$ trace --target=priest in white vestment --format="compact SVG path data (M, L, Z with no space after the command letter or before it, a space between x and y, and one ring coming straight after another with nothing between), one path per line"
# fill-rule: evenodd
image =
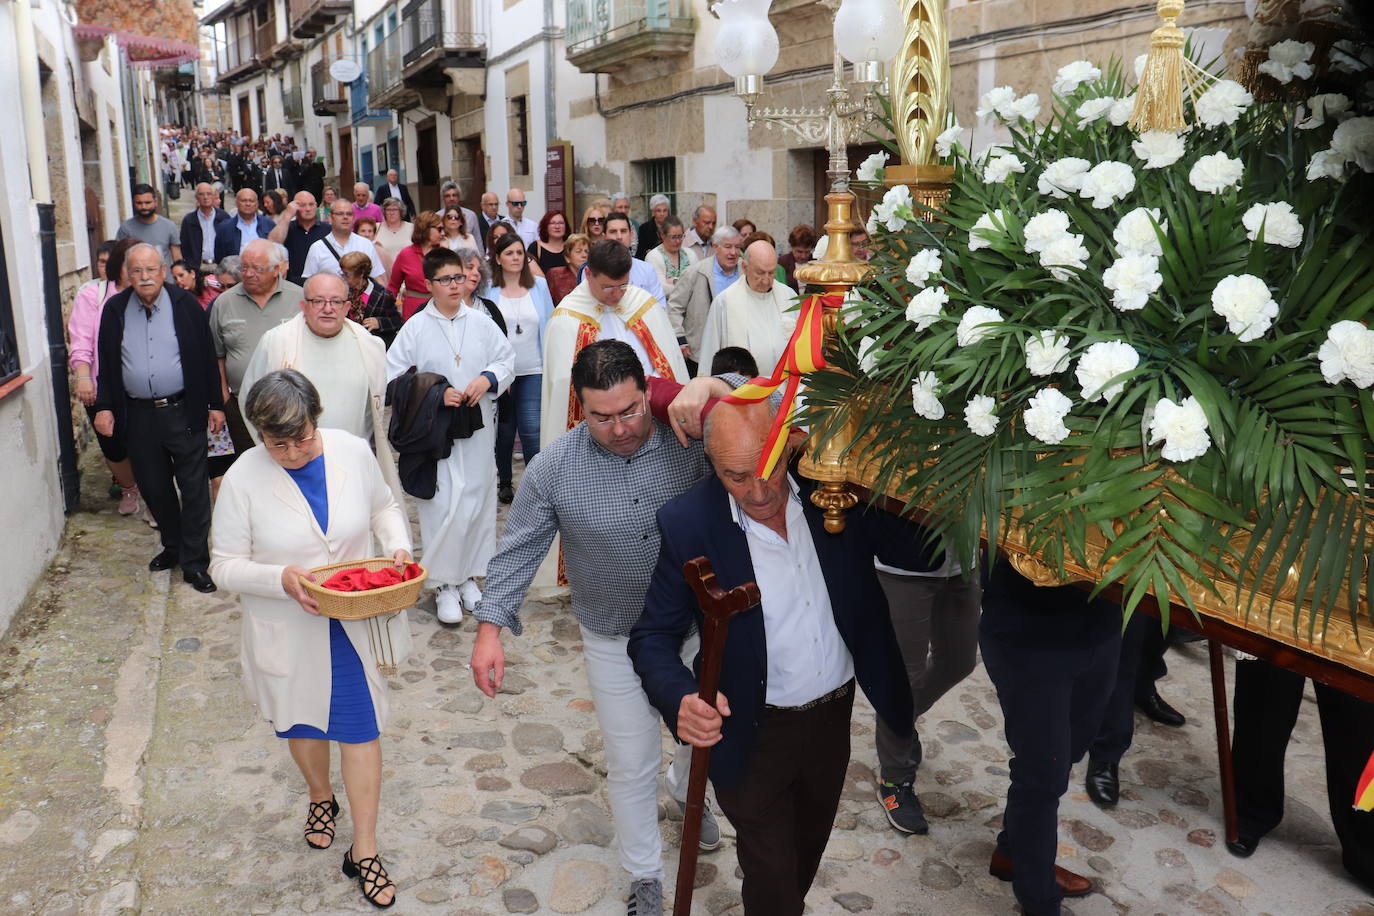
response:
M647 374L685 383L690 376L669 319L657 299L644 290L628 283L632 259L625 245L610 239L596 242L590 250L583 281L563 299L546 326L545 339L541 426L541 449L582 420L580 406L571 387L571 368L578 352L587 345L601 339L619 339L632 346Z
M477 305L475 293L484 280L477 270L466 271L460 255L440 246L424 256L424 271L433 299L403 325L387 353L388 379L393 379L414 366L417 371L444 375L452 387L444 395L445 406L478 405L484 424L467 439L454 439L450 456L438 463L436 492L432 499L416 499L422 539L422 560L436 589L439 620L451 624L461 620L464 607L471 612L482 596L473 578L484 575L496 545L497 482L495 461L496 399L514 380L514 349L495 323Z
M789 287L776 281L777 254L772 244L763 239L749 245L743 254L744 282L733 284L713 300L704 327L699 357L699 376L709 376L714 355L720 349L732 346L746 348L754 358L761 374L770 375L785 351L796 324L798 313L794 306L794 293Z

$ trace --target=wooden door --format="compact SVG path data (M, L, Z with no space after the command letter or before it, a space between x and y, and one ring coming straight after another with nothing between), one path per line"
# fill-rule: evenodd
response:
M428 123L417 126L416 131L417 198L416 203L420 210L437 210L441 201L439 190L439 172L436 128L432 120Z
M351 128L339 128L339 164L340 196L351 200L356 179L353 158L353 152Z
M249 96L246 94L239 97L238 102L240 129L241 136L248 137L252 135L251 105Z

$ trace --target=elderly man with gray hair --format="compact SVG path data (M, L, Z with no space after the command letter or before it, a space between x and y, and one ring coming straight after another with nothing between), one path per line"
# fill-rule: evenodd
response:
M728 225L717 228L711 236L713 255L694 264L683 271L669 298L668 312L691 373L696 374L703 334L712 303L742 275L739 266L742 241L738 231Z
M221 391L225 404L226 416L236 455L253 446L253 437L242 414L239 393L247 390L243 383L248 364L262 337L270 330L290 320L299 313L303 293L301 287L284 279L288 256L285 246L263 239L258 239L249 243L240 257L239 271L241 282L221 293L208 315L211 335L218 361Z

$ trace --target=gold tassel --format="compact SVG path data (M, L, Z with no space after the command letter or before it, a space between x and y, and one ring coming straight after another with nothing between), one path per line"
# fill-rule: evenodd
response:
M1181 131L1186 125L1183 114L1184 45L1185 35L1175 22L1184 9L1184 0L1157 0L1157 13L1165 22L1152 33L1147 59L1139 81L1134 108L1128 125L1140 132L1155 130L1173 132Z

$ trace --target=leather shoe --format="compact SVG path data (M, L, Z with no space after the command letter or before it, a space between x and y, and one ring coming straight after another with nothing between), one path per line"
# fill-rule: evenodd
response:
M1227 850L1236 856L1242 858L1247 858L1253 854L1257 847L1260 841L1260 837L1240 834L1237 840L1233 842L1229 841L1226 844Z
M183 580L191 585L196 591L203 593L210 593L216 591L217 587L209 575L206 571L187 571L183 573Z
M1091 800L1100 806L1107 807L1116 805L1119 800L1119 775L1117 763L1093 760L1090 757L1085 782L1086 790Z
M1064 897L1083 897L1094 891L1094 886L1091 879L1074 873L1056 865L1054 870L1056 883ZM1011 881L1014 875L1013 862L999 850L994 850L989 865L989 874L1003 881Z
M1143 699L1138 699L1136 705L1150 719L1161 724L1172 727L1182 727L1186 722L1185 716L1179 712L1162 699L1156 690Z
M176 566L178 561L178 555L176 550L168 549L161 552L149 561L148 567L150 571L156 572L170 569Z

